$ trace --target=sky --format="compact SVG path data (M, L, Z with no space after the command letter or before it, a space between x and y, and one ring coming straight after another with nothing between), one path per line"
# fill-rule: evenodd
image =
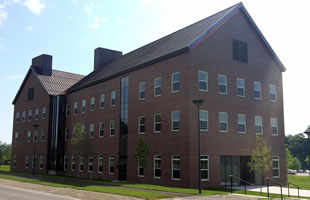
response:
M13 107L12 102L31 64L31 59L43 53L53 55L53 69L77 73L85 75L92 71L93 67L94 48L101 47L122 51L126 53L209 16L240 2L239 0L135 0L128 1L120 0L48 0L0 0L0 89L1 93L0 104L0 141L11 143L13 120ZM309 103L310 99L309 85L310 69L309 58L310 36L309 13L310 1L306 0L244 0L243 4L271 46L287 69L283 74L284 100L285 134L296 134L304 131L310 123Z

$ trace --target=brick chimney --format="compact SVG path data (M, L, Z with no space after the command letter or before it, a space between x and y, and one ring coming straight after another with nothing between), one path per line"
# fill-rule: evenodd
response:
M38 74L42 75L51 76L52 74L52 57L51 55L43 54L41 55L36 57L32 59L32 67L35 67Z
M94 71L96 71L102 68L106 65L110 63L115 60L121 56L122 56L122 52L108 49L97 47L94 51Z

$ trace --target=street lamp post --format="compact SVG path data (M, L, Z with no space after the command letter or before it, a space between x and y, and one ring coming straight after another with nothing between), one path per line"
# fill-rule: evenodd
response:
M304 132L308 137L309 144L308 151L308 157L309 161L308 159L309 171L309 178L310 176L310 126L308 126L308 127Z
M200 156L201 158L200 153L200 106L203 104L204 100L192 100L193 104L195 104L197 106L198 110L198 146L197 144L198 148L198 180L199 194L201 194L201 167Z
M35 157L36 151L36 144L38 137L37 139L38 134L37 133L37 129L39 126L38 124L34 124L33 126L35 130L34 133L34 146L33 150L34 148L33 155L33 159L32 167L33 169L32 174L34 177L35 173L35 165L36 161Z

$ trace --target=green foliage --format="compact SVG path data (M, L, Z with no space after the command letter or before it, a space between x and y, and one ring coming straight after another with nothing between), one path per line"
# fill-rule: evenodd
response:
M7 144L0 141L0 163L3 164L4 164L5 159L6 160L10 160L11 158L11 144Z
M288 148L286 148L286 163L287 169L291 169L298 170L300 169L300 162L296 157L292 156Z
M308 165L309 167L310 163L309 155L307 155L305 160L304 160L307 165Z
M251 156L250 160L248 164L249 167L251 172L255 172L256 171L261 173L261 175L263 175L270 169L272 164L271 159L271 148L264 139L259 136L256 136L256 148L252 150Z
M307 156L310 152L309 151L310 141L308 141L305 135L306 134L301 133L299 134L286 136L286 146L289 150L292 156L297 158L300 162L301 168L304 169L308 169L309 167L306 162L305 160Z
M142 137L141 137L138 142L138 144L136 150L135 158L137 161L138 162L140 161L141 166L144 168L146 167L147 163L147 157L149 153L149 149L148 145Z
M74 145L75 147L74 149L81 155L87 154L90 153L90 142L89 135L88 137L86 130L85 132L85 127L80 123L76 123L73 128L73 133L74 137L70 140L70 143Z

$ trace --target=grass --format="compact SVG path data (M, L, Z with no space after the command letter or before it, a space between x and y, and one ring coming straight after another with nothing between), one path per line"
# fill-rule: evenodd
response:
M301 188L310 190L310 176L300 176L292 175L288 175L288 182L292 183L296 185Z
M10 170L10 166L8 165L1 165L0 167L0 171L5 172L9 172Z

